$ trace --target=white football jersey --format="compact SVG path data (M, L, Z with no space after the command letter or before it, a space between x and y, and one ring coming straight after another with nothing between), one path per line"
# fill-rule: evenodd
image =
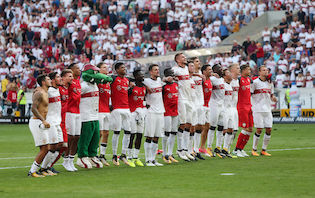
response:
M146 100L146 104L150 106L148 110L148 112L157 113L163 113L165 112L164 103L163 105L162 86L163 86L162 83L161 78L158 77L157 80L154 80L150 78L145 78L143 82L143 84L147 86L151 91L153 93L147 93L145 98Z
M233 107L233 92L234 92L232 87L231 84L229 84L225 82L224 84L225 90L224 105L225 108L229 108Z
M57 89L53 87L49 87L48 90L48 99L49 97L48 112L46 117L46 121L51 125L60 125L61 121L61 99L59 89Z
M202 78L201 78L198 76L193 76L192 79L194 80L196 88L195 91L196 98L197 100L196 104L199 106L203 106L204 104L203 86L202 85ZM201 71L199 71L199 74L201 74Z
M239 80L237 79L233 79L230 84L231 85L233 90L232 99L232 107L233 107L237 108L238 98L239 84Z
M258 78L254 80L251 86L252 98L252 111L255 112L270 112L271 110L271 94L275 93L274 92L274 89L273 84L268 82L267 80L265 81L261 81L260 78Z
M82 122L93 121L98 120L99 106L99 90L97 84L93 84L83 81L81 83L81 93L80 110L81 120Z
M198 103L196 92L197 92L196 88L196 84L194 80L192 78L190 79L191 85L191 92L190 90L191 94L191 98L190 99L191 103L195 109L197 107Z
M178 79L179 97L178 99L181 100L189 100L191 97L191 91L190 93L191 88L190 88L191 86L189 74L188 68L186 65L184 68L177 66L175 66L171 69L173 69L175 75Z
M212 92L209 104L211 109L212 104L213 105L223 105L224 101L225 92L224 79L222 78L218 78L214 76L210 77L210 78L212 85Z

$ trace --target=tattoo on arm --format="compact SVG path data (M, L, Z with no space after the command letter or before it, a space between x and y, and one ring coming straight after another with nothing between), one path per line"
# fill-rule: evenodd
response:
M38 110L38 107L39 105L42 101L43 94L39 91L35 92L37 93L34 93L32 101L33 101L32 107L32 111L34 115L42 121L44 121L45 120Z

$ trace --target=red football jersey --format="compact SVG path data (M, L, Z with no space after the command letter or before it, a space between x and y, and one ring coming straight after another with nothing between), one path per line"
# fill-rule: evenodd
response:
M7 95L8 100L12 103L16 103L17 101L17 91L13 91L12 90L8 91L8 97Z
M118 76L113 78L114 79L111 85L111 97L112 105L113 109L129 109L128 96L128 89L129 81L126 77L122 78Z
M172 84L167 84L163 86L163 100L165 111L164 116L177 116L178 114L178 94L179 96L178 89L178 84L176 83L170 83Z
M133 112L138 108L144 108L144 105L143 105L146 92L146 90L145 86L140 87L138 86L134 86L129 92L129 103L130 111Z
M59 89L61 100L61 111L62 121L65 121L65 116L67 109L68 102L69 98L68 93L68 88L64 87L65 86L60 86Z
M211 97L212 91L212 84L210 79L206 80L205 80L202 85L203 86L204 100L204 106L207 107L209 106L209 102Z
M248 77L247 78L241 77L239 80L239 84L238 99L237 108L240 109L238 108L246 109L250 109L251 107L251 93L250 89L251 83L252 80Z
M100 84L98 85L99 91L99 112L102 113L109 113L110 111L109 105L109 101L111 93L110 87L110 83L105 83L107 84Z
M80 104L81 94L81 87L79 79L73 79L73 81L71 85L70 85L68 89L68 93L69 99L67 107L67 112L79 114L80 112L80 107L79 109Z

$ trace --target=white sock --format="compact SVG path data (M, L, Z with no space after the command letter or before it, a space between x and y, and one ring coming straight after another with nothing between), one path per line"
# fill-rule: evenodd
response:
M263 141L262 149L265 150L267 150L267 147L269 143L271 136L272 135L268 135L265 133Z
M253 136L253 144L252 149L256 151L257 150L257 146L260 138L260 134L255 133Z
M224 140L224 145L223 147L225 150L226 148L229 153L229 150L232 137L233 139L233 134L225 133Z
M152 142L152 153L151 160L154 161L155 160L158 148L158 143L156 143Z
M195 133L194 136L194 151L197 153L199 153L199 147L201 139L201 133Z
M48 167L51 167L52 163L55 161L59 154L59 151L55 151L53 156L52 156L51 160L48 164Z
M231 141L229 145L228 151L229 150L230 152L230 148L233 143L233 142L235 139L237 132L237 130L234 130L232 134L232 137L230 141Z
M101 143L100 148L100 153L101 155L105 155L106 154L107 144L108 143Z
M69 156L64 156L63 161L64 161L63 164L67 164L69 161Z
M127 149L129 145L130 139L130 134L125 134L123 135L122 146L122 152L120 153L125 154L126 154Z
M223 139L223 136L222 131L218 131L217 129L216 134L216 148L220 148L221 150L222 142L221 144L221 139Z
M208 133L207 146L208 148L212 148L212 146L214 138L215 130L209 130Z
M193 153L194 139L194 134L191 135L190 133L188 148L188 151L189 153Z
M146 161L150 161L151 152L150 149L151 145L150 147L151 143L145 142L144 143L144 147L145 155L145 159Z
M113 155L117 155L117 151L119 138L119 134L115 134L115 132L112 137L112 145Z
M30 171L32 173L33 173L37 171L40 167L40 166L35 160L31 166Z
M177 135L177 150L182 150L183 149L182 145L183 139L183 133L182 132L178 132Z
M188 151L189 142L190 138L190 132L188 131L184 131L183 134L183 149L186 151Z
M133 152L133 158L137 159L140 151L139 149L135 149L134 147Z
M45 169L47 168L49 163L54 155L54 153L50 151L49 150L45 157L42 163L42 166L41 167Z
M73 165L74 157L75 156L69 155L69 164L72 165Z
M128 147L126 153L127 159L132 159L133 157L132 153L133 149L130 149Z
M169 136L167 144L168 144L168 153L167 151L168 156L171 156L173 153L173 148L175 143L175 139L176 135L172 134L169 135L171 136Z
M167 145L168 147L167 143L169 138L170 137L165 135L162 139L162 144L163 156L167 155Z

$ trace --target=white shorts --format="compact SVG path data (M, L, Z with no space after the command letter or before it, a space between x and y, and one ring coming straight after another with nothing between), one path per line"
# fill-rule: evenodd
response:
M196 120L196 125L204 125L205 123L204 108L203 106L198 106L196 109L196 116L197 122Z
M233 107L235 108L231 108L232 113L233 125L233 130L238 130L239 122L238 117L238 113L237 108Z
M56 144L62 142L63 142L63 135L62 130L60 126L61 125L52 125L54 126L50 126L50 128L48 130L48 136L49 144Z
M32 133L35 144L35 146L40 146L49 144L49 140L48 129L43 129L39 126L42 124L42 121L38 119L31 118L29 121L29 126L31 133Z
M131 122L131 114L129 109L114 109L111 113L110 119L111 121L110 129L114 131L121 131L122 129L126 131L131 131L130 120Z
M192 126L196 126L198 121L197 110L197 109L193 107L190 114L187 115L187 123L191 124Z
M163 113L156 113L148 112L146 117L145 124L145 131L144 136L147 137L163 137L164 135L164 117Z
M81 124L82 126L80 114L71 113L67 112L66 114L65 121L67 133L68 135L72 135L72 136L76 135L80 135L81 133Z
M273 117L271 112L253 112L253 116L254 126L257 128L272 128L273 121Z
M210 126L216 127L219 126L223 126L224 124L224 110L223 106L214 105L210 105L210 118L209 120Z
M164 119L164 124L165 132L177 132L178 128L178 116L165 116Z
M146 114L146 109L144 108L138 108L133 112L131 114L131 123L130 121L131 127L131 133L143 133L144 131L145 118Z
M204 105L203 110L204 124L211 122L210 121L210 108L205 106Z
M192 106L189 101L183 100L178 100L178 106L179 120L180 124L185 124L189 122L191 118L188 117L191 117L193 112L191 111L193 111Z
M110 113L100 113L98 114L99 122L99 127L100 129L98 130L109 130L110 118Z
M233 113L232 108L227 108L225 109L224 124L224 129L233 129L234 125L233 120Z

